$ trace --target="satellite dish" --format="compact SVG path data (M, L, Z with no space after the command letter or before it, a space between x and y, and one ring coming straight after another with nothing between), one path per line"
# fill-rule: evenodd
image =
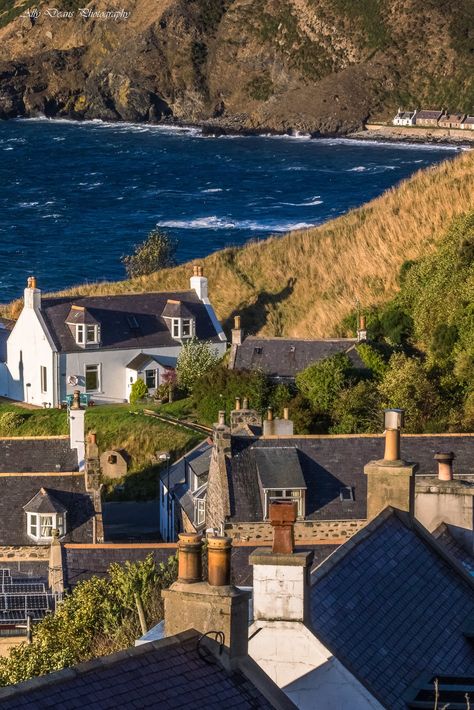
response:
M70 375L67 379L67 383L72 386L76 386L78 383L78 377L74 375Z

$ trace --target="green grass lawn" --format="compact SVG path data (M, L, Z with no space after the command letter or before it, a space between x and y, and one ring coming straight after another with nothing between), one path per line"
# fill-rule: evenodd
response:
M129 458L129 472L124 481L124 490L114 491L117 481L105 482L105 491L107 498L117 500L135 500L151 498L156 495L158 473L163 464L157 465L155 461L156 451L169 450L173 461L199 442L204 436L184 428L166 424L143 414L143 408L154 409L174 416L185 417L189 414L190 406L189 400L181 400L159 408L153 405L114 405L89 408L86 412L86 430L96 431L100 452L112 448L125 450ZM68 434L67 412L63 410L49 409L30 410L17 405L0 403L0 436L50 436Z

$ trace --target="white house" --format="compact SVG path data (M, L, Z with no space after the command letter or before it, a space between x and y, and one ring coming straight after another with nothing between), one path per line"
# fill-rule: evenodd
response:
M404 126L414 126L416 123L416 119L417 111L403 111L400 107L397 113L392 122L393 125Z
M138 378L143 379L152 393L175 366L182 345L193 336L210 343L221 356L226 351L226 338L208 297L208 280L203 276L202 267L195 266L188 291L127 294L105 296L43 297L34 277L30 277L24 293L24 307L8 338L6 364L8 373L0 393L16 400L53 407L71 397L74 390L78 389L85 400L91 399L96 403L119 403L128 401L132 385Z

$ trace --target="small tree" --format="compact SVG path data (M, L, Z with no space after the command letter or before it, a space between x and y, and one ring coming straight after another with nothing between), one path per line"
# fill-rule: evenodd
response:
M133 255L123 256L121 260L125 267L128 278L133 278L150 274L161 269L171 267L176 265L176 261L175 256L178 243L166 233L158 229L155 229L151 231L146 240L136 246Z
M178 385L187 391L192 392L195 383L200 378L218 364L219 358L217 350L213 348L211 343L199 341L196 337L186 342L183 346L178 357L176 372Z
M130 396L130 403L135 404L142 399L148 394L148 389L144 381L139 378L132 384Z
M351 362L347 355L340 353L311 365L296 375L296 385L303 396L308 400L315 411L322 414L329 413L334 402L339 393L346 384L351 370Z

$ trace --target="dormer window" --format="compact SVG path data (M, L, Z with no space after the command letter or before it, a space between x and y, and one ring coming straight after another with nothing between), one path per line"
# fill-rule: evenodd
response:
M170 331L172 338L178 340L189 339L195 336L195 318L193 313L188 306L181 301L169 299L168 300L162 312L162 316L165 320Z
M24 507L26 514L27 535L36 542L47 542L53 539L53 530L58 529L60 538L66 534L66 518L67 512L65 507L45 488L41 488L35 496Z
M194 319L186 318L172 318L171 327L172 337L179 340L184 339L192 338L194 334Z
M99 340L99 328L97 325L77 324L76 327L76 340L77 344L83 345L88 344L98 344Z

